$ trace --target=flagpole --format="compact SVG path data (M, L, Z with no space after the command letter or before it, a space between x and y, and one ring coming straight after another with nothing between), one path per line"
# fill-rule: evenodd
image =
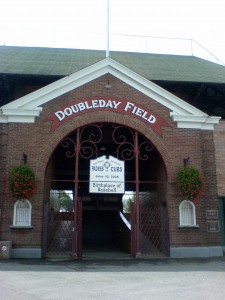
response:
M105 0L107 1L107 34L106 32L107 38L107 42L106 53L106 57L109 57L109 0Z

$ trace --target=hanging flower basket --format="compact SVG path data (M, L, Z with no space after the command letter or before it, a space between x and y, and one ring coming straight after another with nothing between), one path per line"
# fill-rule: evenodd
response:
M20 200L27 199L28 199L34 194L35 188L35 176L33 170L26 164L21 164L13 167L9 174L9 187L11 192L13 196Z
M199 198L204 192L205 186L203 178L197 169L193 167L183 167L183 168L179 170L177 177L177 189L178 187L180 197L194 202L195 204L199 199Z

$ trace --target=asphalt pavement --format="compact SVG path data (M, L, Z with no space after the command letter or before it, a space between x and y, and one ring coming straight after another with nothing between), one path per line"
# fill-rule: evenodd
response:
M0 300L50 300L66 299L87 300L100 299L131 300L136 299L140 300L145 299L161 300L164 299L173 300L178 299L187 300L191 299L196 300L220 300L225 299L225 257L221 258L201 259L163 259L135 260L131 259L117 260L80 260L18 259L0 260Z

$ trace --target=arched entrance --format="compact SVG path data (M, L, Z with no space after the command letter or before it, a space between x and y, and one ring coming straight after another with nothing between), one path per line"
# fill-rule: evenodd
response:
M53 152L46 171L46 199L44 211L44 217L43 252L44 256L70 256L81 257L95 252L99 253L110 250L112 254L119 249L129 256L136 257L160 256L169 254L168 221L166 203L166 170L162 159L155 146L141 134L130 128L110 123L97 123L79 128L64 138ZM116 157L125 163L125 192L120 194L111 192L89 193L89 178L90 160L99 157L110 157Z

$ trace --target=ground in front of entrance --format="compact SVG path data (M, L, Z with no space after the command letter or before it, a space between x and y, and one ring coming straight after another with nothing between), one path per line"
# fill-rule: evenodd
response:
M95 299L102 300L112 299L121 300L127 299L132 300L151 299L155 300L160 299L180 299L184 300L188 299L221 300L225 298L225 258L203 259L190 259L176 260L167 258L163 259L137 260L128 259L124 260L59 260L37 259L35 260L23 259L0 260L0 300L37 300L62 299L91 300Z

